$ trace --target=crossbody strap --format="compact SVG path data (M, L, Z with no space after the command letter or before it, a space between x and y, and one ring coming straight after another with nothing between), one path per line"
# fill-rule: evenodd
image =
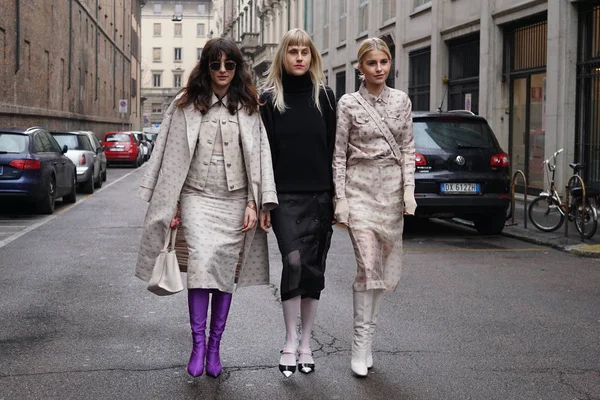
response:
M390 146L397 160L401 160L402 154L397 142L394 137L388 126L383 122L382 118L376 110L361 96L359 92L352 93L352 94L370 116L377 126Z

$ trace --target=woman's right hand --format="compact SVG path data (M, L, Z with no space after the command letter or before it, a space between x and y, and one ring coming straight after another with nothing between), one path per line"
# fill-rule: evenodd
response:
M180 204L178 201L175 215L172 219L170 225L171 228L174 228L179 227L179 226L181 222L181 213Z
M334 199L334 220L343 225L347 227L348 226L349 212L349 208L348 204L347 199L344 198Z
M265 211L261 210L259 214L259 223L260 227L264 232L268 233L270 228L272 227L271 222L270 211Z

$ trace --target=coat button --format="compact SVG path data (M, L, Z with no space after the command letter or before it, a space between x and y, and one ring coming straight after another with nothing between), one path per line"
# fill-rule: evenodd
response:
M300 220L296 220L296 224L299 224L300 222Z
M316 199L317 197L316 193L315 195L314 193L312 196L313 199Z
M226 142L222 143L226 146L228 145L228 142Z
M224 125L228 122L226 120L222 120L222 124Z
M315 222L318 222L319 220L318 216L317 218L316 216L314 219Z
M208 140L207 143L209 144L213 144L213 141L212 140Z
M205 161L204 160L203 165L208 165L208 163L209 162Z
M215 119L214 117L212 120L213 123L216 123L217 121L216 117Z
M228 167L231 167L231 164L229 163L228 162L226 166Z
M230 185L230 189L234 189L235 186L234 185Z

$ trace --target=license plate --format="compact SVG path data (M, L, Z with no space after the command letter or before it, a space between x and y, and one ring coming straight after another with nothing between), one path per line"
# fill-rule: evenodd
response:
M124 151L124 148L120 147L113 147L112 146L111 151Z
M476 194L480 193L480 184L476 183L442 183L441 186L441 194Z

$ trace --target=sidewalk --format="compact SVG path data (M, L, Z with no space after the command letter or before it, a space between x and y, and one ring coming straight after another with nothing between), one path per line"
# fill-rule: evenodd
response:
M525 228L524 219L524 202L518 199L515 203L515 221L516 225L511 226L512 218L505 223L507 224L501 235L514 238L535 244L550 247L562 251L585 257L600 258L600 226L594 236L582 242L581 237L573 222L569 222L568 233L568 237L565 237L565 225L561 226L558 230L550 233L539 231L528 218L527 223L527 228ZM459 220L460 223L472 226L471 222ZM535 197L530 195L528 199L529 204Z

